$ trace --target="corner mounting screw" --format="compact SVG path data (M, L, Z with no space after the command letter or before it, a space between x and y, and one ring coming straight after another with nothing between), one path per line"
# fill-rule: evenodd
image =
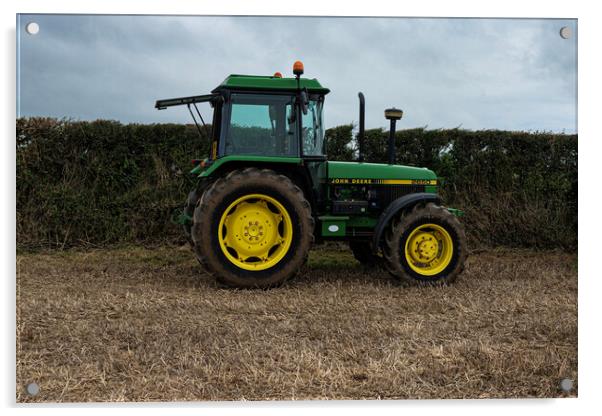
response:
M37 35L40 29L39 24L35 22L29 22L25 27L25 31L30 35Z
M26 390L27 394L28 394L31 396L35 396L39 393L40 389L39 385L37 383L33 382L28 384L27 383Z
M572 35L571 27L565 26L560 29L559 33L562 39L569 39Z
M574 381L568 378L565 378L561 380L560 385L560 389L565 392L569 392L573 389Z

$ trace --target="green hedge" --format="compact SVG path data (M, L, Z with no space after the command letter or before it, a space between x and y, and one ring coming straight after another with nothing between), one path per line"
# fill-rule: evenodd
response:
M208 142L200 138L194 126L173 124L125 125L112 121L79 122L52 119L17 119L16 143L17 151L17 244L19 248L56 247L61 248L82 245L104 245L122 242L151 243L183 241L180 230L169 221L172 210L182 204L195 181L187 173L191 167L190 160L208 154ZM496 131L438 130L412 129L398 131L396 137L398 163L430 167L443 179L442 193L447 204L466 210L465 222L472 247L499 245L544 248L560 247L575 251L577 244L577 135ZM327 130L327 148L331 159L352 160L356 147L351 125L346 125ZM387 131L366 130L366 161L386 161Z
M577 135L517 132L492 130L474 131L456 129L444 130L428 130L420 128L399 131L396 135L396 159L398 163L427 167L434 170L442 179L443 184L441 192L446 204L466 210L464 221L472 245L548 248L559 247L575 251L577 247ZM377 129L366 132L366 161L386 161L388 133Z

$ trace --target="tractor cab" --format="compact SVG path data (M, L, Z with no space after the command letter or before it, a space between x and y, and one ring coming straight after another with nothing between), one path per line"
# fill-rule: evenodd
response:
M324 156L323 104L325 95L329 90L321 86L317 80L288 78L283 78L278 74L271 76L231 75L218 87L211 92L224 98L217 156L238 155L271 156L283 157Z
M315 79L300 78L303 71L300 61L295 67L295 78L285 78L278 72L271 76L241 75L231 74L208 95L162 100L157 101L156 108L161 109L176 105L187 105L195 123L201 132L197 122L197 117L205 124L196 105L202 102L209 102L214 110L211 132L211 153L208 162L227 156L260 156L268 157L325 159L323 113L324 96L330 91L325 88Z

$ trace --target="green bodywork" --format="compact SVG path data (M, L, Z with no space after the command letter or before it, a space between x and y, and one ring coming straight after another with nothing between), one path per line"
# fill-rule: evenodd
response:
M229 76L216 88L212 92L216 93L223 89L253 90L282 91L295 91L298 87L296 78L282 78L271 76L241 75L233 74ZM310 93L323 94L327 94L330 90L324 87L315 79L300 78L299 85L301 89L306 88Z
M420 181L421 180L436 181L437 177L434 172L426 168L421 168L399 165L392 165L369 163L327 161L327 179L403 179ZM189 172L192 174L196 174L202 177L207 177L222 166L228 163L237 162L278 163L298 165L303 165L303 158L268 156L238 155L232 155L219 158L212 162L205 158L204 163L210 163L205 169L199 164Z
M271 164L304 166L309 170L312 165L317 167L311 170L314 189L318 192L327 192L327 199L331 199L329 186L336 185L342 185L359 186L363 185L388 186L387 181L409 185L424 185L424 192L437 193L437 177L434 172L426 168L419 168L410 166L369 163L326 161L318 162L314 161L308 162L301 158L241 155L231 155L219 158L213 161L205 159L206 166L197 165L191 172L201 178L207 178L222 168L228 170L227 165L231 163L242 163L250 165ZM343 238L347 236L361 235L362 231L374 229L378 221L378 214L368 213L361 215L337 215L329 213L331 206L327 204L326 212L319 213L318 219L321 236L327 238ZM460 210L450 210L456 215L462 215ZM181 216L179 220L186 222L188 218Z
M415 192L436 193L438 188L437 174L427 168L387 164L329 161L324 154L305 157L301 151L299 157L244 154L229 154L222 146L221 150L195 166L190 173L198 177L204 183L210 183L213 176L220 176L234 168L238 169L249 166L266 167L283 172L302 172L310 183L311 190L305 190L313 196L312 207L317 222L316 231L322 238L356 238L367 239L378 224L380 216L392 199ZM251 93L253 97L269 97L271 92L279 96L291 96L291 106L298 105L300 90L306 90L314 100L321 102L329 91L315 79L282 78L273 76L230 75L211 93L224 96L224 103L215 122L221 123L221 132L213 136L213 146L217 149L217 143L226 140L225 135L230 127L229 119L233 106L229 98ZM269 108L270 122L266 128L264 123L249 132L267 132L263 144L284 136L288 141L293 137L299 140L299 148L304 150L305 128L313 128L313 134L324 134L321 119L318 124L307 125L299 105L295 118L287 118L289 128L296 121L298 130L288 130L281 118L285 107L275 107L284 104L274 101ZM245 118L238 115L238 119L248 121L252 127L254 119L260 117L260 111L249 110L249 117ZM183 214L174 219L177 223L190 224L191 218ZM449 209L455 216L462 216L463 212L456 209ZM251 104L257 108L263 104L259 101ZM373 194L379 194L378 198L368 198ZM237 111L246 108L243 104ZM244 134L243 140L250 140Z
M328 179L339 178L351 179L355 178L376 179L397 179L420 180L436 180L437 176L434 172L425 168L421 168L399 165L391 165L370 163L344 162L332 161L328 161Z
M425 185L424 192L437 193L437 177L434 172L426 168L422 168L400 165L390 165L370 163L344 162L328 162L328 183L353 184L368 184L393 185L397 184L414 185Z
M300 158L288 157L266 156L242 155L233 155L229 156L225 156L212 161L206 158L203 162L208 165L204 168L201 163L191 170L190 173L197 175L200 177L210 177L212 173L228 163L237 162L265 163L286 164L301 165L303 160Z
M318 219L321 225L321 236L340 237L345 237L347 233L346 227L350 219L350 216L319 216Z

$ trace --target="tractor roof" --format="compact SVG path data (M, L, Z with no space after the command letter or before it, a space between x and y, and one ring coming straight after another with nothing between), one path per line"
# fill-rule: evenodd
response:
M272 76L242 75L232 74L225 79L225 80L211 92L216 93L224 89L230 89L241 90L245 89L252 90L262 90L293 91L297 90L297 82L296 78L284 78ZM324 87L315 79L300 78L300 88L307 88L309 93L327 94L330 90Z

